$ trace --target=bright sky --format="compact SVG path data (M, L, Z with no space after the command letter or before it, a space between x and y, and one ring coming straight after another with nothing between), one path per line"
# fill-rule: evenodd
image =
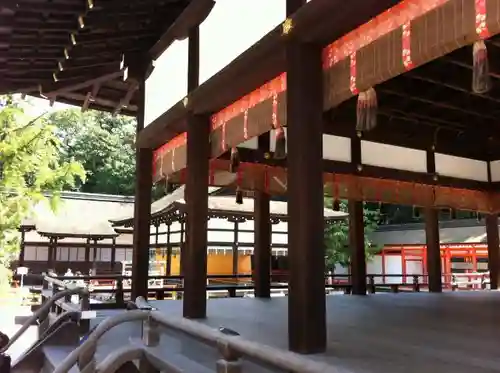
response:
M219 71L285 19L286 0L216 0L216 5L210 14L200 27L200 85ZM175 42L156 62L155 69L146 83L146 106L145 121L147 125L187 95L187 53L188 40Z
M27 115L34 117L38 116L45 112L48 112L60 110L73 107L66 104L55 102L51 108L49 101L44 99L27 96L26 100L29 104L25 106L25 111Z

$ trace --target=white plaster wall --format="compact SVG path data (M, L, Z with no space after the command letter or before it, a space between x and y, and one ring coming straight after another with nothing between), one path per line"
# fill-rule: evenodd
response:
M403 270L402 265L402 259L400 255L391 255L385 257L385 273L388 274L402 274ZM398 276L399 277L387 277L385 282L390 284L393 283L401 283L403 282L403 278Z
M496 182L500 181L500 160L490 161L490 166L491 180L492 182Z
M382 167L417 172L427 172L426 155L425 151L390 145L362 140L361 143L361 156L362 164Z
M208 17L200 26L200 84L209 79L282 22L285 18L286 13L285 8L286 0L217 0L215 5Z
M31 246L25 248L25 260L30 261L47 261L48 259L48 247L35 247Z
M346 162L351 162L351 142L350 138L331 135L323 134L323 158L325 159Z
M436 172L441 175L446 176L479 181L488 181L487 162L471 159L443 154L439 153L435 153L435 158Z
M145 109L145 126L149 124L179 101L187 95L188 39L180 41L175 41L155 62L155 67L152 73L146 82L145 89L145 96L146 100Z

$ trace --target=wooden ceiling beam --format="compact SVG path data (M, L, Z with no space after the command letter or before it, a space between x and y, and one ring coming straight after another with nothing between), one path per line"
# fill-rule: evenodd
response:
M112 113L115 115L119 114L121 110L125 107L128 107L132 98L134 94L137 90L138 88L138 84L134 83L132 84L131 84L125 96L119 103L115 108L114 112Z
M100 82L93 85L92 91L88 91L85 97L82 107L82 112L85 112L88 108L91 102L95 102L97 98L99 90L101 86Z
M57 3L51 2L30 1L24 0L3 0L0 4L0 8L13 10L14 11L24 11L44 13L59 14L73 14L78 15L85 11L85 4L82 0L81 4L76 3L68 4L70 3L55 2Z
M81 78L77 79L73 82L54 82L56 83L42 85L42 89L40 93L45 96L49 96L60 95L60 94L78 90L97 84L105 83L106 81L115 79L119 78L123 76L124 70L119 71L110 73L103 75L90 79Z
M97 97L99 98L93 98L95 99L89 101L89 106L93 103L97 104L101 106L104 106L108 108L108 111L113 111L116 106L116 102L108 99L101 98ZM85 100L86 96L82 94L74 92L65 92L60 94L60 97L64 97L69 99L72 100L81 102ZM137 106L133 105L130 105L128 109L133 111L137 111Z
M136 31L124 31L108 32L98 33L74 34L76 45L87 44L100 43L104 41L110 41L131 40L129 39L136 40L145 39L157 37L161 30L153 29L152 30Z
M160 57L163 52L177 39L179 40L187 38L189 30L199 25L204 21L211 11L215 4L215 0L192 0L177 18L177 14L174 22L165 32L149 51L150 56L154 60Z
M77 59L82 61L87 60L94 60L102 58L116 58L120 60L123 53L141 51L140 46L136 45L130 50L120 50L119 48L113 49L110 48L90 54L89 51L83 50L76 51L71 54L68 59ZM37 52L11 51L4 54L5 58L9 59L28 60L55 60L56 62L65 58L63 48L59 51L45 52Z
M383 95L394 96L405 98L411 101L416 101L443 110L454 111L464 115L471 116L485 120L490 121L492 120L495 121L496 117L492 115L482 113L478 111L471 110L467 108L463 108L441 101L432 100L414 93L410 94L404 93L398 90L382 88L378 88L376 92L383 94Z

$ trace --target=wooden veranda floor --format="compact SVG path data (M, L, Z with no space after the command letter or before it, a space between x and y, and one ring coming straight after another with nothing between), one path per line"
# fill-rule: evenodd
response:
M450 292L442 294L418 293L380 294L363 297L356 296L334 295L327 297L329 350L323 354L309 356L338 368L338 372L365 373L477 373L500 372L500 292ZM245 298L212 299L208 301L208 318L202 322L217 328L223 326L236 330L245 338L277 347L287 349L287 297L264 300ZM202 360L202 365L213 366L214 357L203 358L201 351L192 346L192 341L176 341L176 348L184 354ZM105 350L112 349L131 334L139 334L140 327L131 325L129 330L115 330L106 339ZM173 317L180 317L182 313L182 301L151 301L158 309ZM165 339L165 351L173 348ZM118 311L101 311L100 315L111 314Z
M500 292L457 292L441 294L382 294L364 297L350 296L327 296L329 345L327 353L313 357L352 372L395 373L472 372L476 373L500 372ZM264 300L245 298L241 299L217 299L208 301L208 318L205 323L215 327L224 326L235 330L248 339L287 349L287 297ZM182 303L178 301L158 301L153 304L167 314L180 315Z

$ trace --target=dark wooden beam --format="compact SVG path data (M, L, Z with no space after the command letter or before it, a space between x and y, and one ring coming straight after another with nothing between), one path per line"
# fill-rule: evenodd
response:
M488 267L490 274L490 283L491 289L498 289L500 284L500 247L498 219L498 214L488 214L485 218L486 231L487 235L488 255Z
M183 255L182 263L184 272L184 285L183 316L190 318L206 318L206 287L207 265L207 230L208 196L209 160L210 149L209 138L210 121L208 117L193 116L188 119L187 159L186 186L187 233L186 238L187 249Z
M364 221L363 206L363 201L348 200L349 226L349 243L351 258L351 273L352 293L356 295L366 295L367 288L366 283L366 266L365 243ZM362 169L361 137L354 133L351 136L351 158L352 172L356 174L361 174ZM354 127L350 132L354 132Z
M254 259L253 278L255 289L255 297L262 298L270 298L271 274L270 276L271 266L271 236L270 207L270 198L269 194L263 192L257 191L254 196L254 215L255 238Z
M426 238L426 248L428 281L429 291L432 292L442 292L442 279L441 256L440 242L439 221L439 209L429 207L424 209L425 228ZM436 174L435 156L434 152L428 150L427 155L427 170L430 175Z
M286 41L287 101L288 171L287 178L288 192L288 211L289 217L288 230L289 282L288 311L288 337L290 350L301 353L316 353L326 351L326 336L325 273L325 261L323 209L323 173L322 169L323 95L322 48L318 45L305 45L291 38ZM287 0L287 17L296 12L299 7L304 6L305 1Z
M254 236L255 240L253 268L253 278L255 289L255 297L262 298L270 298L271 277L270 270L271 272L272 240L272 228L270 218L270 194L258 190L254 195ZM256 159L264 159L266 154L270 149L270 137L266 134L258 137L258 154Z
M156 43L152 47L149 52L149 54L153 60L155 60L160 57L163 52L176 40L187 38L189 30L190 30L199 26L207 17L215 4L215 0L192 0L182 12L160 37Z
M149 264L150 230L151 206L152 178L152 167L153 153L151 149L144 149L136 148L136 179L134 213L133 263L132 280L132 300L139 296L143 296L147 298L148 290ZM145 96L145 80L140 84L139 91L139 97L140 101L137 116L137 136L144 128Z
M75 91L92 85L97 84L103 83L109 80L112 80L123 76L124 70L114 72L91 79L87 79L79 81L68 83L70 82L65 82L49 84L45 84L42 86L42 90L41 94L48 96L53 96L57 95L61 93Z
M55 3L51 2L47 2L19 0L2 0L2 2L0 5L0 9L8 9L14 11L26 11L42 13L63 14L69 14L78 15L82 13L86 10L85 4L83 1L79 4L76 4L60 2Z
M207 266L207 226L208 206L208 191L210 148L209 136L210 132L210 117L190 114L187 119L187 158L186 197L186 222L187 228L185 257L182 253L182 262L184 277L183 317L191 318L206 318L206 288ZM199 28L195 27L189 31L187 88L189 93L199 85Z

